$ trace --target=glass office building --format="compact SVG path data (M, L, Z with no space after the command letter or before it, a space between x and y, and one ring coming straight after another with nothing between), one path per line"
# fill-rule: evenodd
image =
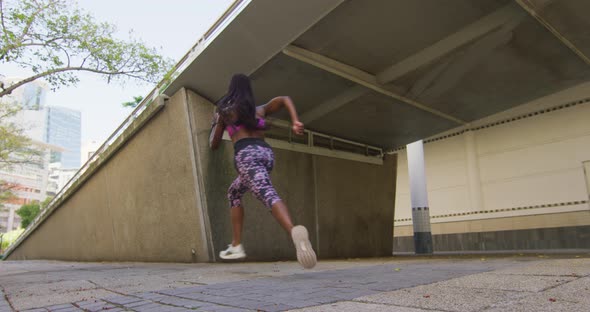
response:
M51 151L50 163L60 162L62 168L72 169L72 168L80 168L81 139L81 113L78 111L60 107L51 107L46 107L46 117L45 142L62 147L66 150L62 152Z

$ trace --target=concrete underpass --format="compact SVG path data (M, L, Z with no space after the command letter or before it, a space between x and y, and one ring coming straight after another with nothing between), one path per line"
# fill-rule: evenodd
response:
M303 138L289 135L287 115L278 115L268 136L277 158L272 182L288 205L295 222L307 225L320 259L389 256L394 252L394 226L399 153L409 143L446 134L463 133L493 117L496 121L575 102L584 109L590 94L590 60L589 23L582 13L590 11L590 4L575 0L553 1L488 0L418 1L307 0L295 1L256 0L237 1L178 64L172 80L161 83L81 170L6 255L8 260L41 259L100 261L213 262L232 237L226 191L235 175L231 143L225 140L219 151L212 152L207 145L214 102L223 95L232 74L241 72L250 75L258 102L263 103L278 95L291 95L308 130ZM262 205L247 195L244 241L250 260L278 260L295 258L289 240ZM567 237L581 240L590 227L590 218L583 216L576 231ZM398 246L411 244L411 230L404 228L406 240L398 242ZM585 149L575 154L590 161L590 151ZM564 221L553 228L574 226ZM575 180L575 185L584 185L584 180ZM561 217L563 211L551 211ZM590 129L580 131L586 136Z

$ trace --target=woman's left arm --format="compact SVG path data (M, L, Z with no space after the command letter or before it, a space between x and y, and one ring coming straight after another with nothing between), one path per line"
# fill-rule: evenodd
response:
M225 126L223 122L223 121L218 113L215 113L213 119L212 126L209 139L210 147L212 150L216 150L219 146L222 139Z

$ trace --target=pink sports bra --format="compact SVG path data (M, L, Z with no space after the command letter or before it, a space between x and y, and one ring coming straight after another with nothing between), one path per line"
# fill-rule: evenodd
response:
M236 133L245 126L242 125L229 125L225 127L230 137L233 137L235 133ZM257 126L256 126L258 130L262 130L265 129L265 120L262 118L256 118L257 120Z

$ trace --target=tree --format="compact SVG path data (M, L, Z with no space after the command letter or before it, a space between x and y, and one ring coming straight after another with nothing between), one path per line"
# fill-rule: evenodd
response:
M45 209L50 202L53 198L48 196L41 204L37 202L35 203L22 205L16 212L21 218L21 228L25 228L29 226L37 216L40 213L41 209Z
M14 117L18 112L20 108L17 104L13 104L7 101L0 101L0 170L4 169L8 169L14 165L29 163L36 161L41 156L41 152L33 147L31 140L24 134L24 130L21 125L17 124Z
M77 72L90 72L103 75L108 82L118 79L135 78L143 81L155 83L161 79L171 66L172 62L157 53L156 49L147 47L144 43L130 36L129 40L120 40L115 37L116 28L113 24L96 22L92 16L79 10L72 0L0 0L0 63L13 63L32 72L31 76L8 85L0 84L0 98L9 94L18 87L42 77L56 89L62 86L72 85L78 82Z
M24 134L25 129L20 125L16 123L15 116L20 109L19 105L6 101L0 98L0 170L10 170L16 165L21 165L31 163L38 163L41 161L42 151L36 148L32 143L31 139ZM13 191L18 188L17 184L7 182L0 180L0 209L3 208L3 204L14 197Z
M126 41L115 37L116 27L112 24L96 22L93 17L77 8L74 0L0 0L0 64L7 63L16 64L32 75L17 81L0 81L0 169L19 164L35 162L41 154L24 134L24 128L13 122L15 114L21 109L20 104L6 99L15 89L38 79L43 79L49 83L54 90L60 87L77 84L78 80L77 74L81 72L90 72L100 74L109 82L116 80L124 81L131 78L153 83L159 81L171 67L171 60L159 55L156 49L150 48L130 35ZM10 196L9 184L0 182L0 193Z
M22 207L15 211L21 218L21 227L24 228L28 227L39 213L40 211L40 207L39 203L33 203L31 204L27 204L20 206Z
M138 106L144 98L142 97L144 96L134 96L132 101L122 103L122 106L125 107L129 107L134 108Z

